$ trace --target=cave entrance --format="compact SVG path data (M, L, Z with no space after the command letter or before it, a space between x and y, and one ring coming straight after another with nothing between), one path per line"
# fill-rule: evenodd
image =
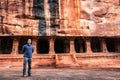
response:
M77 38L74 40L74 44L76 52L77 53L82 53L86 52L86 48L85 41L81 38Z
M108 52L116 52L116 50L115 39L113 38L107 38L106 41L107 48Z
M70 41L66 39L55 39L54 45L55 43L54 47L55 49L55 53L59 53L57 54L61 53L59 54L65 53L69 53L70 51Z
M0 53L3 54L10 54L12 51L13 39L10 37L1 37L0 40Z
M38 39L37 44L37 50L38 54L48 54L49 52L49 41L46 39Z
M91 38L91 48L93 52L101 52L102 51L101 47L102 49L100 39L95 37L93 38Z

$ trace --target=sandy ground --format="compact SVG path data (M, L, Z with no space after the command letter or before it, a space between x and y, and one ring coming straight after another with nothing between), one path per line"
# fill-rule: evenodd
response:
M120 70L83 70L77 69L79 70L75 69L32 69L32 76L30 77L26 76L28 77L22 77L22 68L20 69L1 69L0 72L0 80L120 80Z

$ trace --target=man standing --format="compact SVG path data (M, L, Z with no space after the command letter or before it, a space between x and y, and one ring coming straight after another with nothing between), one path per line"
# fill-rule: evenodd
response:
M28 76L31 76L31 72L32 58L32 53L34 52L34 48L32 44L31 43L31 39L28 39L27 44L24 45L22 49L23 54L24 52L24 57L23 70L23 77L27 76L26 75L26 65L28 62Z

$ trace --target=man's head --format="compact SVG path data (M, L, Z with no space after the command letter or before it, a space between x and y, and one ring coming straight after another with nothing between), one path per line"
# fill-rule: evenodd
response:
M27 43L30 44L32 43L31 39L28 39Z

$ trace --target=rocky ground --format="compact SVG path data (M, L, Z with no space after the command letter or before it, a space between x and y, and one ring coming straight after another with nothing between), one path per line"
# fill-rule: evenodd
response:
M0 70L0 80L120 80L120 70L84 70L68 69L33 69L32 72L32 77L22 77L22 69L6 69L8 70L3 69L5 70Z

